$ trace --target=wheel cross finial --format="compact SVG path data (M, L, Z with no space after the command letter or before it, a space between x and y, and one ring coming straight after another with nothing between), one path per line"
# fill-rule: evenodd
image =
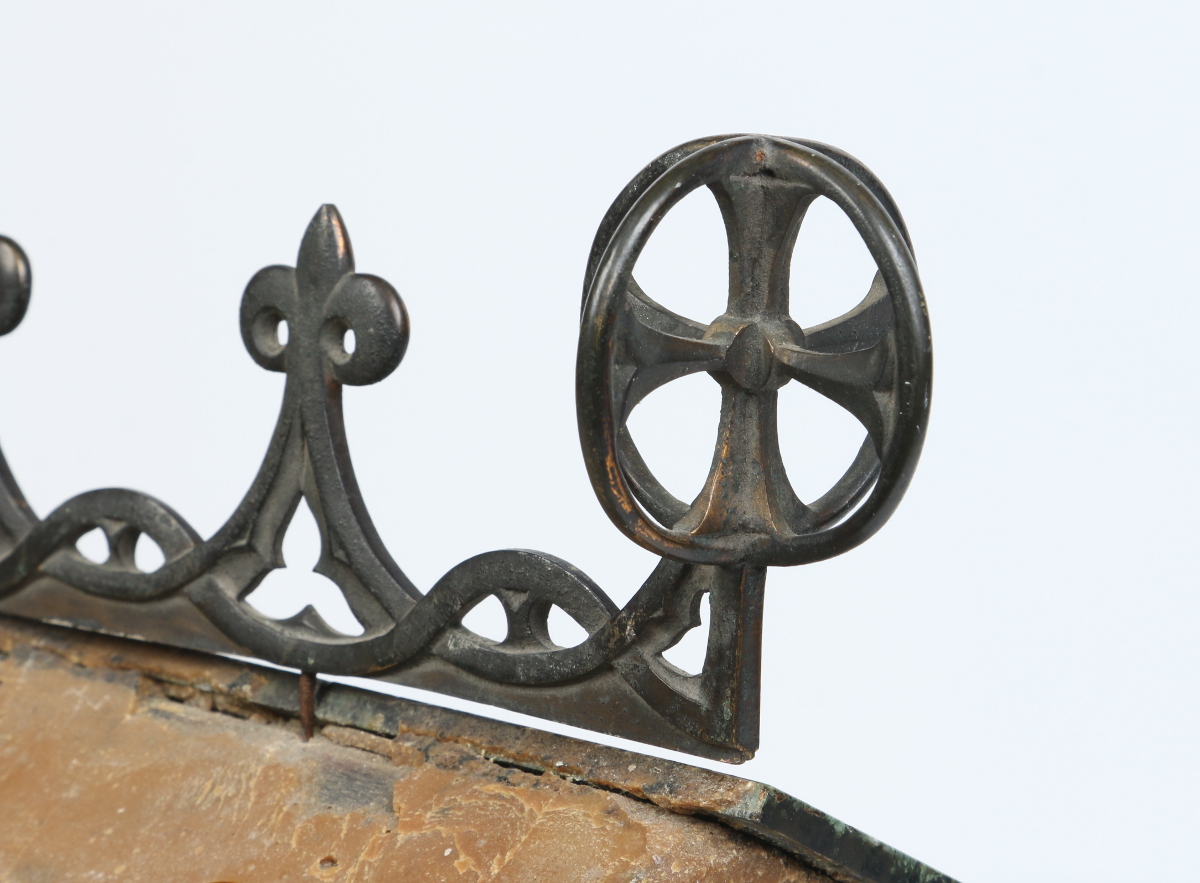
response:
M881 184L855 160L825 145L758 136L728 136L692 142L664 155L630 183L600 227L587 280L577 380L581 437L594 487L610 516L631 538L658 554L698 564L798 565L840 554L871 536L893 512L915 468L925 430L931 374L928 322L916 268L898 212ZM699 186L708 186L719 203L729 239L729 298L726 312L707 325L672 313L650 299L633 280L632 270L652 231L671 207ZM700 371L707 371L722 385L722 409L715 456L704 489L690 505L674 498L654 477L639 454L626 425L631 410L651 392L669 381ZM846 315L805 331L790 317L788 283L791 254L806 209L820 195L832 199L852 220L879 268L864 302ZM777 391L795 379L839 404L862 422L868 436L847 473L820 500L805 504L794 493L781 460L777 426Z

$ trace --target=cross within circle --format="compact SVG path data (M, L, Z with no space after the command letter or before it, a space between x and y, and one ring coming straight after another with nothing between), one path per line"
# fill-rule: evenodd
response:
M669 165L623 208L591 280L581 333L578 386L581 438L594 486L610 516L631 538L665 556L705 563L796 564L841 553L873 533L891 513L912 473L923 435L931 365L923 298L903 229L858 175L873 177L801 143L759 136L713 139ZM718 200L729 238L730 286L727 311L706 326L666 310L643 292L631 275L638 254L668 209L699 186L708 186ZM661 384L703 370L722 384L722 414L714 459L704 489L690 505L673 498L652 475L633 443L625 422L634 407ZM791 253L806 208L819 196L829 196L854 220L880 269L864 301L847 315L805 331L790 317L788 283ZM806 505L793 492L780 456L776 414L777 390L795 379L841 405L863 423L868 436L846 475L823 498ZM872 496L842 524L838 524L869 492Z

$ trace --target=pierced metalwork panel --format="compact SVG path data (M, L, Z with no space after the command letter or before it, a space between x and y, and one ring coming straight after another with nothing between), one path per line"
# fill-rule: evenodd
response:
M296 267L271 266L253 276L243 296L240 320L243 342L259 366L286 375L280 415L259 473L236 511L213 537L204 540L170 507L141 493L114 489L85 492L38 520L0 457L0 611L202 650L252 655L308 673L363 675L421 687L698 755L740 763L758 746L760 652L765 568L813 562L845 552L872 536L894 511L915 470L927 421L932 371L928 320L907 230L888 192L860 162L827 145L792 139L734 134L688 142L653 161L619 195L600 225L586 270L577 370L578 421L585 460L596 495L618 529L662 559L623 610L581 571L552 555L526 550L489 551L456 565L424 593L405 576L376 533L355 481L341 410L343 387L378 383L403 360L410 328L402 300L385 280L357 272L346 229L335 207L321 207L302 239ZM666 212L688 193L707 186L721 207L729 242L729 295L727 311L708 324L677 315L656 303L632 278L636 259ZM697 499L685 503L668 493L643 461L626 426L631 412L651 391L676 378L705 371L722 387L720 426L709 477ZM806 210L821 195L837 203L857 228L879 269L863 301L846 316L804 330L789 316L789 259ZM822 497L806 504L792 490L780 454L776 415L778 389L795 380L844 407L864 425L865 439L847 473ZM282 539L302 499L315 515L322 540L318 571L337 585L365 632L351 637L331 629L311 607L286 621L267 618L244 601L268 573L282 565ZM29 263L17 243L0 236L0 335L19 325L32 290ZM691 676L662 658L698 620L705 594L713 611L704 670ZM492 595L504 603L509 629L501 642L479 636L461 624L465 613ZM555 605L571 616L589 636L573 648L554 645L546 623ZM166 561L155 572L141 572L132 559L141 534L159 545ZM109 540L109 560L95 564L78 552L77 540L98 527Z

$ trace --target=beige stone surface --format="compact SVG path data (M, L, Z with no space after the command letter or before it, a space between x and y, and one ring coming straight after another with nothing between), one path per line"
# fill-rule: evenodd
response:
M99 665L95 653L86 661L11 637L0 651L0 878L5 883L66 883L70 881L187 881L197 883L257 883L261 881L494 881L500 883L543 881L828 881L787 855L714 822L550 774L535 775L485 759L466 744L409 733L392 740L354 729L326 725L310 743L302 742L297 722L157 675L142 657L135 667L111 652L110 665Z

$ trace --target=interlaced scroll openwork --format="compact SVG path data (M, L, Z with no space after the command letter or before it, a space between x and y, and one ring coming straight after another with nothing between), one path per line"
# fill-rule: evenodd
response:
M725 136L691 142L661 156L628 185L601 223L588 267L578 361L579 422L585 458L598 498L621 531L663 558L627 606L620 610L587 576L559 558L527 550L487 551L452 568L426 593L418 589L391 558L370 520L354 477L340 406L343 387L379 382L403 360L410 329L401 298L385 280L357 272L344 223L331 205L318 211L304 237L295 268L267 267L250 280L241 305L241 331L247 349L259 366L286 374L281 413L258 476L231 518L212 538L203 539L170 507L144 494L118 489L87 492L38 520L0 458L0 610L179 644L251 654L307 672L366 675L432 689L735 763L757 748L759 655L765 566L803 563L837 555L870 537L890 515L912 476L926 425L931 370L928 323L903 220L881 184L854 159L823 144L757 136ZM707 325L678 316L652 301L631 276L637 257L662 216L689 191L707 185L721 206L731 248L728 310ZM625 425L632 408L663 383L703 370L721 384L723 399L717 446L706 486L690 504L672 497L647 469ZM862 235L880 270L864 301L847 316L804 330L789 317L789 258L806 208L821 195L840 205ZM822 498L805 504L793 492L780 458L775 412L778 389L795 379L852 412L867 436L847 474ZM245 599L281 561L282 539L301 501L315 514L322 542L317 571L337 585L364 630L360 636L341 635L310 607L288 620L270 620ZM15 329L24 314L31 288L28 259L14 242L0 237L0 335ZM695 625L706 594L714 610L704 671L689 676L661 656ZM464 614L492 595L504 603L509 629L501 642L483 638L462 625ZM589 636L574 648L554 645L546 622L556 605L578 622ZM153 574L139 571L132 552L141 534L157 542L166 560ZM78 553L76 541L96 527L109 539L109 560L96 564Z

